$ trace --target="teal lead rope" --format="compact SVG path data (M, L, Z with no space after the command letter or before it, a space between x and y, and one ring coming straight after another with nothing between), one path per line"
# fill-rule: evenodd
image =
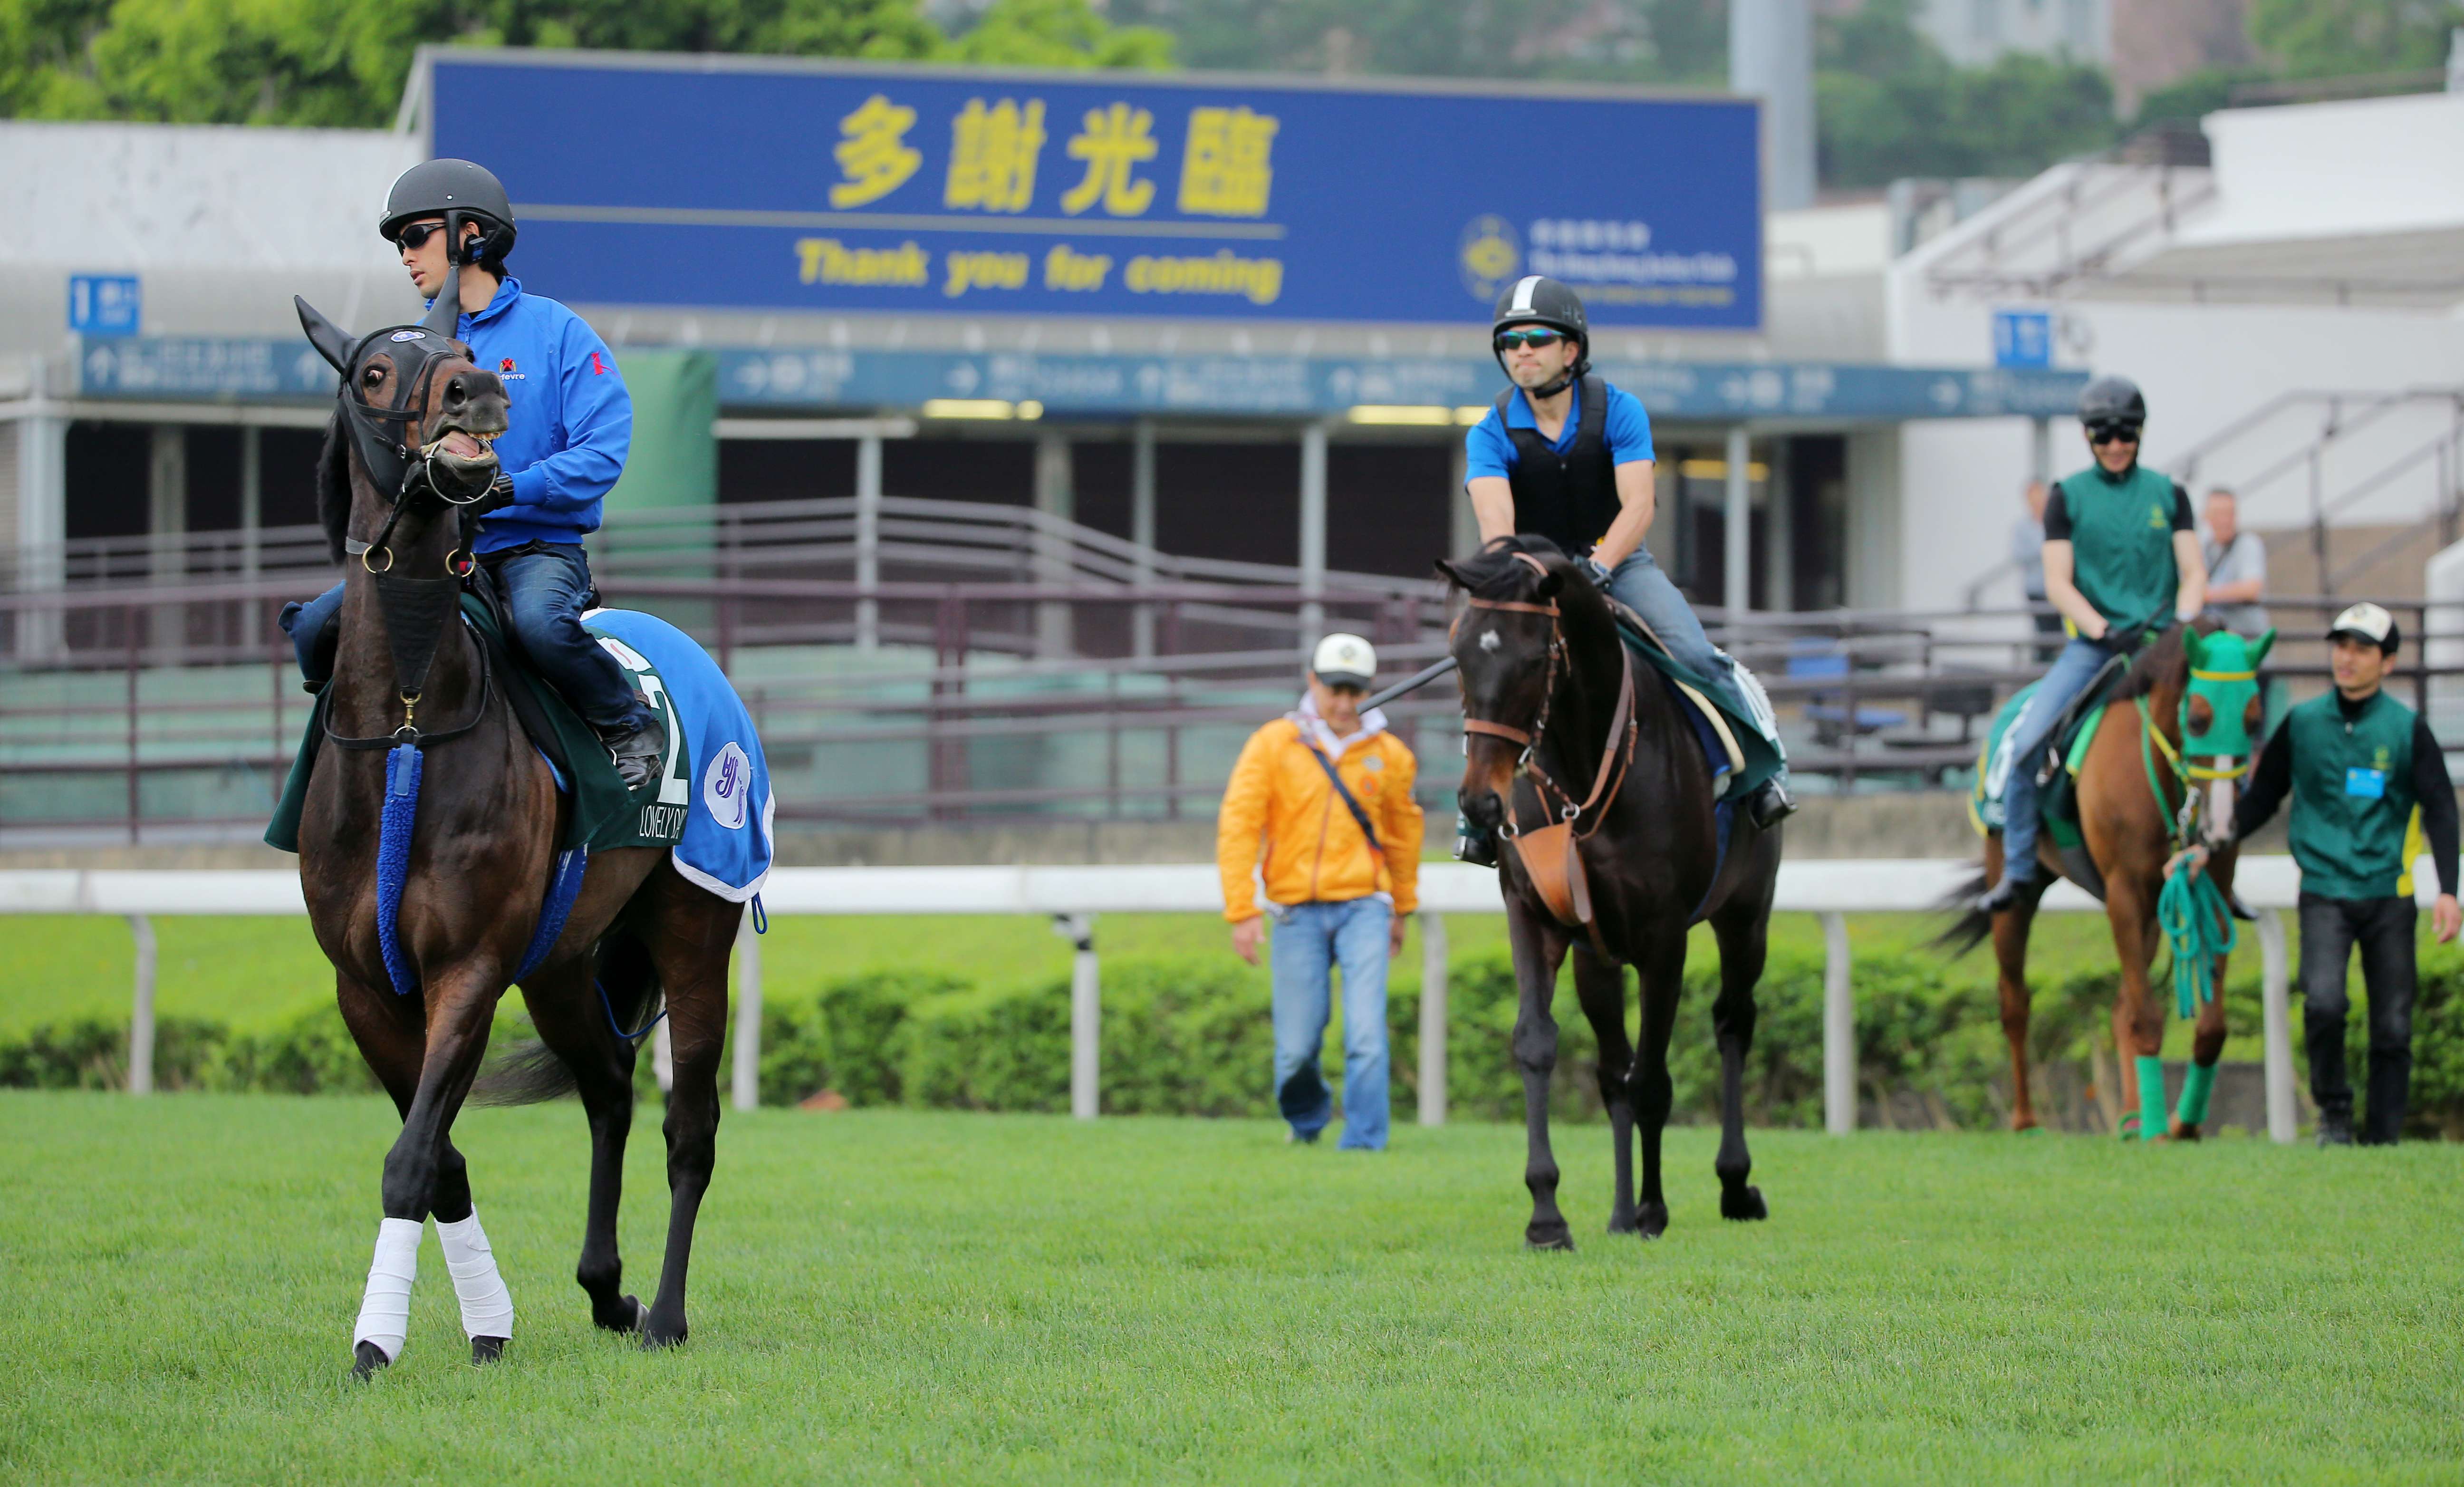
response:
M2178 1014L2185 1019L2195 1017L2198 1005L2215 1000L2213 966L2217 958L2229 954L2237 944L2237 933L2222 893L2206 873L2193 877L2187 867L2167 877L2158 900L2158 919L2174 960L2173 976Z

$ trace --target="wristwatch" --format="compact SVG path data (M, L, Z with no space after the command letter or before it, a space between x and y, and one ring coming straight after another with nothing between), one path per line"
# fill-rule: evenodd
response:
M1585 562L1590 572L1598 584L1604 588L1610 583L1614 571L1606 566L1595 556L1587 556Z

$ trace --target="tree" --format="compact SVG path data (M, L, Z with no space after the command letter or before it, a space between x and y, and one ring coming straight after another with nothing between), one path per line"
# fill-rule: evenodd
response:
M2252 0L2248 24L2253 42L2280 63L2289 77L2329 77L2431 68L2441 65L2448 55L2451 30L2464 23L2464 4L2454 0Z
M1110 26L1082 0L1001 0L955 45L908 0L0 0L0 115L32 118L368 126L389 121L419 42L849 56L887 60L954 59L1020 65L1153 68L1172 65L1171 39L1158 32Z

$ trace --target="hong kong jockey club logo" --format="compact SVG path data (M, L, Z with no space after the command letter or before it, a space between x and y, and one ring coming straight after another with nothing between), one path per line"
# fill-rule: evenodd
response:
M1460 238L1460 264L1463 284L1473 297L1484 301L1491 301L1504 286L1519 273L1522 260L1518 235L1512 224L1495 214L1483 214L1466 225Z
M750 755L732 740L717 752L704 772L703 792L705 806L716 825L732 830L742 828L748 818L752 773Z

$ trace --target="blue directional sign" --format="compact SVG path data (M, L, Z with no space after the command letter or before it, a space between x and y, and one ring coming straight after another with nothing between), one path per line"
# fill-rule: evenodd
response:
M70 277L68 290L68 328L91 339L135 337L140 333L142 318L142 283L136 276L77 275Z
M519 216L525 279L573 303L749 309L1449 323L1483 322L1499 291L1522 274L1548 274L1577 286L1596 325L1753 329L1763 322L1759 107L1753 100L1665 97L1573 84L1551 90L1092 73L1045 74L767 58L445 50L427 53L431 152L485 161L506 184Z
M1992 329L1995 364L2003 367L2047 367L2053 364L2053 335L2052 317L2048 312L2000 310L1993 313Z
M82 395L180 399L224 399L247 397L333 397L337 387L337 373L305 341L228 340L212 338L157 338L104 342L85 346L77 366Z

